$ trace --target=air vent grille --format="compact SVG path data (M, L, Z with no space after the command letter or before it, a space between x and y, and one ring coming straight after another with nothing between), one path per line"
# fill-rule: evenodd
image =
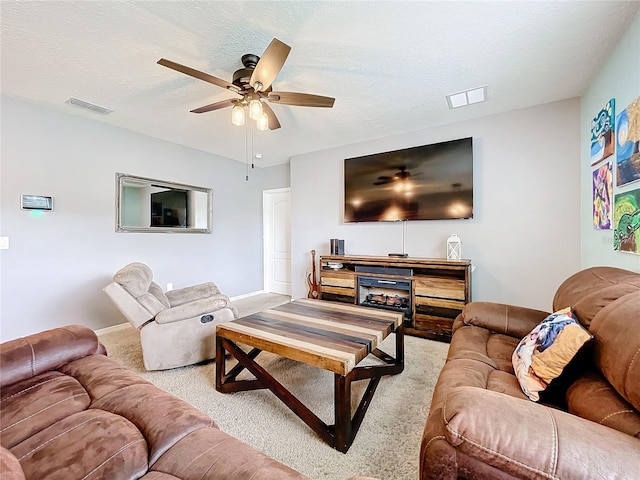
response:
M108 115L114 111L109 109L72 97L70 97L65 103L78 107L83 108L90 111L104 115Z

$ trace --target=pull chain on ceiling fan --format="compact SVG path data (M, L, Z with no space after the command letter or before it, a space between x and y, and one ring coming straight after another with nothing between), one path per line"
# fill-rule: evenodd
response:
M192 113L204 113L225 108L232 107L232 124L240 126L244 125L247 109L250 118L256 121L256 127L261 130L274 130L281 127L275 114L267 102L284 105L332 108L335 98L302 93L272 91L272 84L282 68L292 48L274 37L261 58L252 54L243 55L241 60L245 67L234 72L232 83L184 65L162 58L156 63L228 90L234 93L237 97L220 101L191 110Z

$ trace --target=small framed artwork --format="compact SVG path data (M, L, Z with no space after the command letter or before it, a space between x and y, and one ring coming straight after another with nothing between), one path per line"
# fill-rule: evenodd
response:
M614 150L614 140L613 136L614 130L614 115L615 99L610 99L604 107L593 119L591 123L591 166L595 165L613 154Z
M640 180L640 97L638 97L617 116L616 121L616 171L617 187Z
M26 195L22 194L21 197L21 209L26 210L53 211L53 198L50 196L30 195Z
M608 230L612 228L613 188L613 170L611 161L593 171L593 180L592 184L593 194L593 224L595 229Z
M628 253L640 254L640 188L615 195L614 204L614 250Z

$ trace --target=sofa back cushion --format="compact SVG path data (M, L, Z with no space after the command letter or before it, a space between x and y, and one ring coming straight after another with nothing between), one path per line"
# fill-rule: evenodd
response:
M170 308L169 302L166 296L157 283L151 282L148 292L143 294L137 298L137 301L154 316L161 312Z
M625 295L605 307L594 317L589 329L594 336L594 364L619 395L632 405L636 410L640 410L640 291Z
M0 352L0 368L2 372L0 379L0 385L3 389L7 386L59 367L79 358L98 353L105 353L95 333L88 328L77 325L71 325L66 327L43 332L39 334L13 340L3 343Z
M553 300L553 310L556 311L569 306L582 325L589 329L591 322L602 308L619 298L633 292L640 292L640 274L613 267L591 267L576 273L565 280L558 289Z
M122 268L113 275L113 280L118 283L134 297L137 298L148 292L153 278L151 269L145 264L138 262L133 262Z

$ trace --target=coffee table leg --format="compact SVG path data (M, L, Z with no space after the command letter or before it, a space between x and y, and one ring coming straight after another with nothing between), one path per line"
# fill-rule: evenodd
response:
M404 323L398 327L395 332L396 340L396 354L395 358L396 362L395 362L399 367L398 374L404 370L404 335L405 327Z
M216 386L216 390L220 390L222 386L225 373L225 351L220 338L216 338L216 355L215 359L216 367L215 382Z
M335 414L335 418L334 447L342 453L346 453L351 445L352 435L351 402L351 381L349 377L337 374L335 374L335 390L334 394Z

